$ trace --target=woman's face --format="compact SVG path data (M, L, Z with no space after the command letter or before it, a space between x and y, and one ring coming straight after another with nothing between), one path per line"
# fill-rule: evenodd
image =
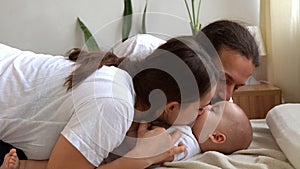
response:
M202 113L204 107L210 104L211 100L214 95L216 90L216 86L213 86L210 91L200 97L200 101L198 100L194 102L190 103L185 103L181 104L177 110L169 114L165 120L166 120L168 124L183 124L181 125L191 124L194 122L198 115Z

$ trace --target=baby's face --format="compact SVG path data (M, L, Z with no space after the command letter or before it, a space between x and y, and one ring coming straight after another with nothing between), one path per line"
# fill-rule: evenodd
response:
M193 133L197 139L199 143L202 143L206 141L209 137L209 135L213 133L218 126L221 119L223 115L224 110L226 102L218 102L211 106L210 105L205 107L202 113L198 116L193 125L192 128Z

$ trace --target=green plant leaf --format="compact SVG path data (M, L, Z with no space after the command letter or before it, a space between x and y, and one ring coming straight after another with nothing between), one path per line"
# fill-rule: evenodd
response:
M144 9L143 13L142 24L142 33L145 34L146 34L146 15L148 3L148 0L146 0Z
M189 17L191 25L192 25L193 21L191 13L189 8L190 8L187 2L187 0L184 0L186 7Z
M192 21L194 27L196 22L195 18L196 20L195 15L195 11L194 0L191 0L192 12L192 16L193 20Z
M86 45L89 51L100 51L99 47L95 39L89 30L85 25L80 19L79 16L77 19L81 29L84 35Z
M196 23L195 21L196 25L196 27L197 25L200 31L201 29L201 24L199 22L200 11L201 3L202 0L199 0L198 5L197 13L196 17L197 15L196 19Z
M127 39L128 39L129 34L130 34L132 23L132 5L131 0L124 0L124 8L123 17L122 34L122 42L123 42Z

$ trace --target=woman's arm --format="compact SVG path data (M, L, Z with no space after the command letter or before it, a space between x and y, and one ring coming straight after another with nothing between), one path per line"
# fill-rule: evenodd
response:
M161 145L165 144L167 147L169 143L176 142L180 135L179 133L174 133L171 135L165 134L165 130L162 128L156 127L152 130L148 130L148 125L144 123L144 124L137 125L135 129L139 128L136 133L138 137L142 138L144 139L138 140L137 144L134 149L124 156L113 161L109 163L100 165L97 169L101 169L112 168L116 169L120 168L143 169L148 167L151 165L173 160L173 156L182 152L185 151L185 146L181 145L180 146L170 147L170 149L165 152L156 152L152 150L162 150ZM48 168L75 168L89 168L94 169L95 167L88 162L81 154L78 150L73 147L62 135L58 141L58 145L53 152L50 160L49 165L47 160L20 160L20 165L19 169L46 169L48 165ZM159 142L153 140L153 136L154 137L159 135L165 138L160 138ZM167 140L166 142L162 142L162 140ZM56 161L55 159L61 159ZM62 147L62 149L59 148Z
M172 161L175 154L178 154L184 152L186 148L185 145L174 146L174 143L178 140L181 135L179 132L176 132L171 135L167 133L165 129L160 127L157 127L151 130L148 129L148 123L143 123L139 125L137 136L141 139L138 139L135 148L128 153L124 156L118 159L104 165L100 165L97 169L104 169L108 168L121 169L125 168L136 169L143 169L148 167L154 164L157 164L168 161Z
M47 169L94 169L95 167L67 140L64 136L60 135L60 136L53 150L49 160L48 163Z
M134 169L143 169L151 165L173 160L173 156L182 152L186 149L184 145L176 146L174 148L174 144L180 136L180 133L176 132L171 135L166 132L164 128L157 128L150 130L148 128L148 124L144 123L139 125L138 132L138 136L139 138L135 147L129 152L124 156L106 164L102 164L96 169L104 169L108 168L121 169L127 168ZM62 136L60 136L53 151L48 163L48 169L78 169L82 168L87 169L93 169L95 168L71 143Z
M175 154L179 154L185 150L185 145L175 146L173 144L177 141L181 134L177 132L172 134L168 134L164 128L157 128L150 130L148 128L148 124L144 123L139 125L138 132L138 138L136 146L132 150L122 157L115 160L109 163L105 164L101 164L97 169L107 169L105 168L114 169L122 169L126 168L135 169L143 169L148 167L153 164L161 163L167 161L172 161ZM48 163L48 169L76 169L78 168L93 169L95 168L69 141L62 136L60 136L52 153Z
M47 162L49 161L45 160L44 161L30 160L20 160L19 167L19 169L46 169L47 167Z

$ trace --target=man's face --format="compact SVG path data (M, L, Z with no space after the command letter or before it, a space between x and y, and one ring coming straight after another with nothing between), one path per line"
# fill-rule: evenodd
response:
M218 86L217 90L216 95L213 100L226 100L228 101L232 95L233 91L239 87L245 85L246 80L247 80L254 70L255 67L251 60L249 60L244 56L237 51L234 50L226 46L224 46L218 51L221 62L222 62L223 67L223 72L225 76L221 76L221 80Z

